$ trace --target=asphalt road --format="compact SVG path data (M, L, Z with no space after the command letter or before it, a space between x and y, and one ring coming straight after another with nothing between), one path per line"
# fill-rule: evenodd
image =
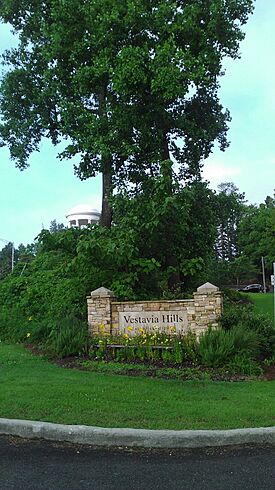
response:
M28 441L17 438L0 436L0 490L80 490L84 489L109 490L144 490L158 489L211 490L247 490L275 490L275 447L265 447L225 448L201 450L146 451L136 450L107 450L96 448L53 443L42 441Z

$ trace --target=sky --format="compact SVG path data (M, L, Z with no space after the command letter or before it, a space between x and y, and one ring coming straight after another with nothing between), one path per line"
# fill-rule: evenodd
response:
M255 10L244 29L246 36L240 47L241 58L237 60L224 59L225 76L220 79L220 99L223 106L229 109L232 120L229 125L228 139L231 143L229 148L223 153L216 146L209 158L205 161L203 174L212 189L216 189L221 182L234 182L245 195L248 203L257 204L264 201L266 195L273 195L275 185L274 178L275 154L275 33L274 25L275 13L275 0L256 0ZM66 223L66 213L76 204L88 203L100 210L101 194L101 181L100 176L81 182L74 174L72 161L59 161L57 155L62 148L53 147L49 141L43 140L39 152L31 155L29 168L23 171L18 170L9 158L9 151L5 148L0 148L0 211L1 215L0 234L0 250L5 244L3 240L12 241L16 246L20 243L32 243L43 227L48 229L51 221L55 219L59 222ZM6 49L14 45L15 41L7 25L0 24L0 55Z

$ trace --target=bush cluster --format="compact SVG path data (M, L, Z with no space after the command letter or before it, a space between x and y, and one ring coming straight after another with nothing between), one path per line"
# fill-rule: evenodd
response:
M250 332L254 332L257 336L259 344L259 359L271 358L275 353L275 331L273 323L270 317L267 315L255 312L253 305L243 305L237 304L233 305L227 306L220 320L222 329L226 331L231 331L234 327L239 327Z
M89 341L88 330L86 322L75 317L71 316L66 316L57 318L50 320L37 320L31 316L25 319L20 310L15 310L5 317L2 313L0 317L0 341L5 341L15 343L24 343L28 344L39 345L51 355L63 357L86 354L89 348Z

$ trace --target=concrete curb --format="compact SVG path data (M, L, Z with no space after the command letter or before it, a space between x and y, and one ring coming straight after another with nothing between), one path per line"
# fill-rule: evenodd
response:
M22 420L0 418L0 435L11 435L29 439L37 438L61 442L66 442L96 446L115 447L168 448L192 448L236 445L253 444L275 444L275 427L223 430L156 430L117 428L104 428L80 425L66 425L43 422L37 422Z

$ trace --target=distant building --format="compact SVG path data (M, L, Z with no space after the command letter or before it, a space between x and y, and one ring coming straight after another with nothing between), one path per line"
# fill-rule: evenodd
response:
M67 220L67 224L68 228L77 227L82 228L90 224L94 224L98 222L100 218L100 212L88 204L81 204L75 206L70 210L66 216Z

